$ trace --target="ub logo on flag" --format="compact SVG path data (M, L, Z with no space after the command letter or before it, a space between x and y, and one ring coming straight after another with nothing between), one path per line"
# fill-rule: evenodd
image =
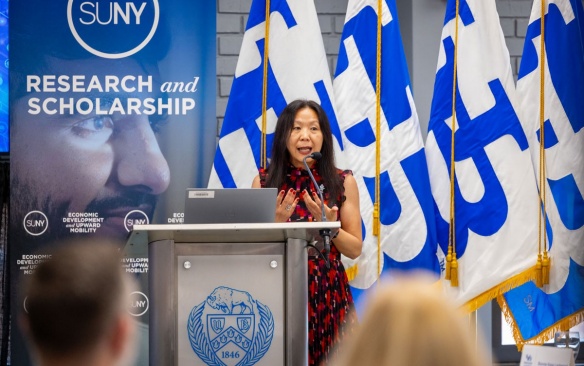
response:
M211 293L204 302L194 307L189 315L187 328L189 340L193 351L208 365L215 366L250 366L258 362L270 348L274 332L274 321L270 309L258 301L253 299L248 292L220 286Z
M313 0L270 1L269 29L266 19L266 0L254 0L252 4L230 94L212 170L208 185L213 188L218 187L234 188L250 187L258 169L262 164L262 130L266 135L266 156L270 156L273 134L277 118L288 103L299 98L317 101L324 109L329 119L335 140L335 147L338 152L341 148L341 137L333 107L331 79L317 16ZM262 116L265 107L265 126Z
M412 93L398 22L395 0L382 2L380 21L381 39L377 38L378 12L378 1L351 1L348 6L334 82L334 88L340 127L344 134L345 159L353 171L359 187L364 242L362 255L356 260L343 259L351 277L352 294L359 309L361 295L377 281L381 274L393 268L402 269L422 268L438 272L433 205L422 139ZM380 230L379 236L374 235L375 220L373 216L375 202L379 205L379 216ZM376 113L378 95L380 114L379 121ZM377 55L378 43L381 47L381 54ZM379 165L376 164L376 154L380 156ZM379 200L376 199L376 189L379 189Z
M542 2L535 0L527 32L517 86L520 103L520 118L528 138L534 168L538 176L542 172L544 187L539 188L546 192L545 209L547 245L551 258L549 284L540 289L530 282L498 298L500 304L513 328L516 342L520 345L527 343L541 343L551 338L556 330L564 330L581 322L584 315L584 110L582 102L584 98L584 10L580 0L550 0L544 3L544 31L542 40ZM543 141L545 158L542 166L540 145ZM526 306L525 299L530 299L530 307ZM542 83L545 91L539 95ZM540 102L544 113L540 114ZM543 135L541 129L543 123Z
M436 213L439 245L443 252L447 252L450 225L455 225L454 238L451 242L457 258L459 287L444 283L445 290L461 305L467 304L469 310L474 310L501 293L530 279L536 259L537 227L537 192L526 137L516 112L515 91L510 63L494 0L460 0L458 9L455 0L448 0L437 69L426 148L433 196L436 202ZM455 193L451 202L451 188ZM453 163L455 174L451 175Z

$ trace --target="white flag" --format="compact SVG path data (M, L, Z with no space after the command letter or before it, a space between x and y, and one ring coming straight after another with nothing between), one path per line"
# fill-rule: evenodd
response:
M513 290L498 299L513 327L515 339L518 344L531 342L541 343L553 337L555 331L572 327L584 320L584 88L584 12L581 0L548 0L545 9L544 26L545 54L544 81L544 141L546 165L545 176L547 241L551 258L550 283L541 289L530 283ZM533 6L526 37L517 86L521 109L520 117L528 137L534 168L539 177L540 165L540 118L541 24L541 1L535 0Z
M393 270L424 269L438 273L439 266L436 254L437 247L433 204L422 137L413 98L398 22L395 0L383 1L381 15L381 37L378 42L377 34L378 12L376 0L361 1L349 0L334 82L334 88L339 124L344 136L345 158L348 167L352 169L359 188L364 243L362 255L354 260L343 258L351 283L353 296L358 310L362 308L367 291L379 278ZM379 237L373 235L373 213L376 193L376 140L380 143L379 186L380 233ZM376 77L380 74L380 132L377 137L376 96ZM377 68L377 44L381 47L380 68Z
M450 202L453 79L456 60L456 118L454 143L455 187L454 221L455 233L454 249L457 256L459 287L452 287L450 281L443 281L444 288L459 305L466 305L469 310L474 310L503 292L526 281L532 276L537 257L537 233L538 195L526 137L517 115L514 83L509 57L494 0L459 0L458 37L456 37L456 0L448 0L441 42L426 148L432 188L438 211L436 216L440 249L446 253L449 240Z

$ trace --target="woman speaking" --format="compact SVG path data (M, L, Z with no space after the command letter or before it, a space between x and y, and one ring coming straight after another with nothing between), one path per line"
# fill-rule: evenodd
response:
M296 100L286 106L277 122L272 149L270 164L266 171L262 167L253 182L253 187L274 187L279 189L275 212L276 222L307 221L321 221L323 216L322 207L327 221L340 221L341 227L333 239L328 257L325 261L314 248L309 248L308 277L309 365L319 365L327 362L337 342L352 331L357 321L356 315L345 269L341 261L341 254L353 259L359 256L362 250L362 237L358 190L356 181L349 170L341 171L334 166L333 139L328 119L322 107L314 101ZM315 187L304 165L305 159L319 187ZM325 201L322 206L317 189L321 189ZM321 154L310 155L316 152Z

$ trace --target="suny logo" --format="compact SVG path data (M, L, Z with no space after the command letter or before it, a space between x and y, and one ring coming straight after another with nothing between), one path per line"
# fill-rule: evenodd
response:
M129 302L128 313L134 317L138 317L144 315L148 311L149 307L149 300L147 296L143 293L139 291L135 291L129 294Z
M159 23L160 12L158 0L119 0L115 1L107 0L68 0L67 13L67 18L70 30L77 41L85 50L99 57L111 59L117 59L130 56L138 52L147 45L154 35Z
M34 210L26 214L23 220L23 224L25 231L29 234L33 236L38 236L43 234L47 229L49 224L47 216L43 212Z
M131 231L134 225L148 225L149 221L148 217L146 213L140 210L133 210L127 213L124 219L124 225L125 229L129 232Z

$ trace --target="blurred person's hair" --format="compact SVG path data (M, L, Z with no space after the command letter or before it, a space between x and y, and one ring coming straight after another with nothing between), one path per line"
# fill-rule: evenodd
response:
M51 250L51 258L44 261L24 281L22 296L24 307L21 320L21 325L29 339L31 350L39 356L52 358L69 357L80 357L90 355L102 340L117 336L120 319L125 319L127 324L131 324L133 320L127 311L127 302L130 292L134 290L135 283L122 267L119 247L108 242L91 240L64 243Z
M329 365L340 366L369 365L390 366L486 366L484 349L473 342L476 338L464 316L443 294L432 280L421 275L416 275L411 277L401 277L379 287L368 304L358 331L341 345L341 357Z

